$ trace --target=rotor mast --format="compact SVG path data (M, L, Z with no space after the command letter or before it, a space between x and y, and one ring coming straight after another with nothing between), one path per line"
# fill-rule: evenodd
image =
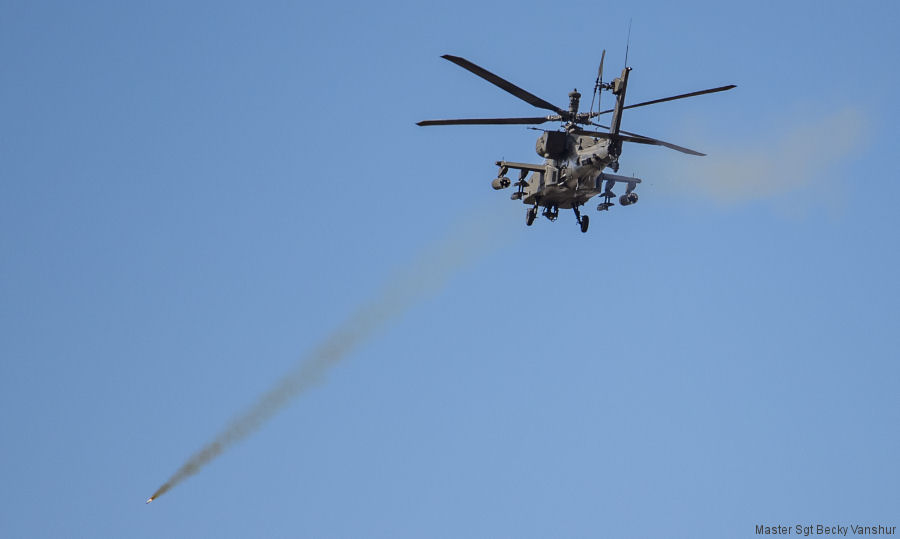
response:
M569 104L567 128L575 127L578 120L578 111L581 94L574 88L573 91L568 94L569 100Z

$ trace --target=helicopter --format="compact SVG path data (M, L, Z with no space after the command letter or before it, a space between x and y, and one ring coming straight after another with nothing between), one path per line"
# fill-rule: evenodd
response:
M612 190L616 184L625 185L625 192L618 199L620 205L629 206L638 202L638 195L634 191L641 178L617 175L623 142L661 146L691 155L701 156L705 154L664 141L630 132L621 129L622 113L627 109L729 90L737 85L729 85L672 96L625 106L625 96L631 67L625 66L619 77L608 83L603 82L604 49L602 54L594 87L590 109L587 113L578 111L581 94L575 89L569 93L569 109L563 109L521 88L464 58L447 54L443 58L469 71L531 105L555 113L547 116L504 118L481 118L428 120L417 122L417 126L460 125L534 125L557 121L563 123L558 130L531 129L543 131L536 143L536 153L545 159L542 165L501 160L496 162L500 172L491 184L496 191L515 185L516 191L511 194L511 200L521 200L526 206L526 225L531 227L542 207L542 215L552 222L557 220L560 209L572 209L583 233L588 231L589 218L578 209L598 194L604 201L597 206L597 211L608 211L615 203L616 194ZM600 97L605 90L615 96L614 108L599 111ZM593 119L612 112L609 126L594 123ZM513 184L507 174L511 170L518 170L518 180ZM583 125L609 130L605 132L582 128ZM595 99L598 111L593 112ZM608 167L613 173L604 172Z

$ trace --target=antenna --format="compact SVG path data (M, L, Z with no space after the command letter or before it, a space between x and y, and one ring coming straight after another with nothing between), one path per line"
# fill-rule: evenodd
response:
M628 60L628 56L630 44L630 36L632 23L632 19L630 17L629 22L628 29L626 46L625 61L625 66L623 67L627 67Z

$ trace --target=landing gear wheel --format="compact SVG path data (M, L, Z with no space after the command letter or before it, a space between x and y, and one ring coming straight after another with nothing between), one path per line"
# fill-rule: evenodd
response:
M529 208L526 212L526 225L530 227L533 223L536 217L537 212L536 208Z
M580 224L582 233L586 233L588 229L589 223L589 216L585 215L581 217L581 222Z

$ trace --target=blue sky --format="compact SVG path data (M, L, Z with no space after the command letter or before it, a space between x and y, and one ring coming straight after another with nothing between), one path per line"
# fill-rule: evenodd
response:
M0 8L0 452L0 535L7 537L566 537L753 536L755 524L898 524L898 301L896 69L898 8L889 2L696 3L383 3L80 3L4 2ZM591 230L582 236L570 215L524 227L524 207L488 187L498 159L535 162L534 133L517 126L418 128L416 120L541 113L438 56L459 54L559 105L574 86L587 96L604 47L609 77L622 67L628 19L632 19L629 102L733 83L731 92L629 111L622 127L710 153L700 159L652 147L626 146L620 172L644 177L639 205L591 215ZM150 506L142 502L179 466L389 283L422 277L408 267L447 235L480 245L464 263L424 273L448 278L445 285L398 312L267 424Z

